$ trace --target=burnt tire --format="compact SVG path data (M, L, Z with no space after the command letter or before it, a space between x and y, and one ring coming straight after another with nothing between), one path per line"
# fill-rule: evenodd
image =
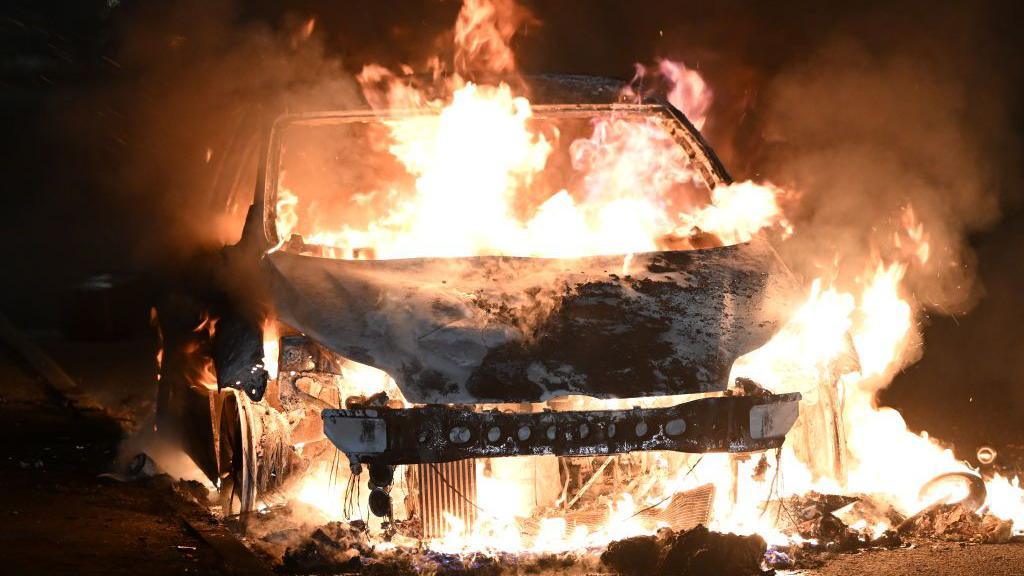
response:
M257 485L256 478L257 460L254 440L251 402L242 393L232 390L224 393L225 397L220 411L218 440L220 471L220 481L219 485L222 509L225 516L242 515L249 513L254 509L257 496Z

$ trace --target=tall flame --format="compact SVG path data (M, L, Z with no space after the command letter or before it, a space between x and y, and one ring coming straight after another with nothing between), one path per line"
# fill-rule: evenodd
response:
M305 242L327 247L328 255L344 258L503 254L565 258L593 254L627 254L669 247L666 237L686 238L699 231L727 244L746 241L765 228L776 226L786 235L795 232L778 203L785 192L772 184L749 182L714 186L703 199L672 203L672 190L700 179L685 153L671 137L648 119L611 115L594 120L592 133L569 145L572 167L580 173L579 190L553 190L524 215L515 206L518 193L536 184L559 135L537 131L529 121L535 116L529 102L505 84L478 84L450 75L446 100L432 99L405 80L378 66L367 66L360 75L369 102L377 107L410 109L421 114L386 118L388 152L415 178L413 189L385 191L393 201L385 215L364 228L323 228L305 232ZM803 414L832 414L826 422L803 416L783 449L761 459L712 454L696 457L673 454L652 455L654 476L642 494L624 492L609 500L607 519L599 528L572 527L559 515L541 518L530 536L522 534L515 520L537 515L525 499L513 497L522 487L503 478L477 474L485 514L472 532L452 517L450 534L431 545L444 549L566 550L651 530L636 520L638 509L663 505L665 496L706 483L716 484L714 528L761 533L774 542L799 539L782 531L777 516L767 513L766 501L811 490L875 494L907 514L921 508L920 486L939 473L970 469L926 434L911 433L898 411L877 406L875 395L916 354L918 309L905 291L904 279L911 267L927 265L934 256L923 224L908 205L891 232L896 254L876 257L855 284L838 284L836 264L811 281L803 304L769 343L735 362L732 376L751 378L775 392L798 391L804 394ZM465 0L456 31L458 70L472 61L491 71L512 72L515 61L507 45L517 25L510 25L511 2ZM669 100L701 127L711 104L711 91L697 72L664 60L657 69L670 85ZM990 512L1024 526L1024 495L1017 479L998 477L988 481ZM284 242L297 227L300 201L284 183L278 191L277 227ZM301 494L313 503L325 494L310 476ZM864 520L863 527L879 533L887 525Z
M328 247L328 255L352 259L371 252L375 258L448 257L496 254L563 258L605 254L623 254L664 249L697 233L710 234L727 244L746 241L761 230L775 225L788 229L777 199L784 191L772 185L747 182L714 187L705 201L681 196L680 190L698 190L705 185L686 153L656 117L611 114L594 118L591 136L572 141L567 148L572 168L578 175L578 188L554 190L524 215L518 204L523 192L537 195L557 134L547 135L529 124L534 112L526 98L515 96L507 84L491 86L466 83L453 91L451 101L437 112L430 103L421 115L387 118L388 151L416 181L412 190L390 190L388 213L362 230L347 226L306 230L304 243ZM284 242L297 227L299 198L287 185L287 173L277 195L277 229ZM408 100L406 84L392 79L389 90L398 94L382 101Z

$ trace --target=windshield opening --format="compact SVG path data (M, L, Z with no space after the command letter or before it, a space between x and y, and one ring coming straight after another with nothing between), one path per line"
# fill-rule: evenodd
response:
M379 259L500 255L562 258L697 247L694 216L711 203L706 167L695 166L676 133L683 128L658 107L530 110L528 106L483 100L458 103L435 115L347 116L295 119L278 129L272 203L280 250L344 259Z

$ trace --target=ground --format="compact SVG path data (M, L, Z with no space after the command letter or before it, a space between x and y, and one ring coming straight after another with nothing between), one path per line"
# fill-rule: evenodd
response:
M261 572L251 556L241 559L210 543L210 534L196 532L194 510L191 519L165 481L122 482L100 480L99 475L112 470L126 424L144 422L155 388L146 375L152 365L151 343L70 343L51 338L34 339L71 374L83 389L108 407L102 412L73 407L12 350L0 345L0 418L7 432L0 441L0 574L100 574L104 575L221 574ZM862 574L874 576L967 575L1018 576L1024 574L1024 544L980 545L941 543L902 549L835 556L823 568L795 573L811 576Z
M101 482L96 476L108 470L120 439L120 429L115 422L99 414L81 414L69 406L42 381L13 360L8 349L0 350L0 379L2 392L0 420L5 423L6 433L0 436L3 458L0 464L0 546L5 549L2 572L12 574L154 574L219 573L218 560L211 550L176 520L156 497L156 489L135 483Z
M168 482L153 481L125 483L97 478L111 470L122 436L120 422L101 412L76 410L7 348L0 346L0 420L6 429L0 441L0 573L15 575L27 574L126 575L230 574L239 572L182 517L182 502L175 497Z
M839 555L819 569L796 573L809 576L847 576L854 575L877 576L972 576L976 575L993 576L1019 576L1024 574L1024 544L1015 543L1009 544L963 545L956 543L943 543L907 549L872 551L856 554Z

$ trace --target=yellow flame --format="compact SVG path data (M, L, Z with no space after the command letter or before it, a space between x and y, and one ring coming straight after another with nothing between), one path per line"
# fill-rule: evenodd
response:
M277 378L278 374L279 349L280 347L279 341L280 335L278 329L276 319L268 318L263 324L263 367L268 373L271 379Z
M591 134L569 145L572 167L579 172L580 190L554 190L524 215L514 207L517 194L532 187L550 158L557 135L533 129L531 104L505 84L478 85L453 75L447 100L434 100L380 66L367 66L360 75L370 103L379 108L406 108L423 114L386 118L387 149L416 181L412 190L385 190L394 201L385 215L365 228L316 229L304 234L306 243L328 247L327 256L346 258L383 258L501 254L566 258L594 254L627 254L665 248L668 236L687 237L696 229L727 244L745 241L771 225L792 233L778 202L784 191L772 185L747 182L716 186L704 201L670 209L665 200L673 188L700 180L684 151L662 128L647 120L615 115L595 119ZM449 517L450 532L430 545L442 550L569 550L651 531L637 520L637 510L665 501L663 497L707 483L716 485L713 528L744 533L758 532L774 543L802 541L782 531L778 516L766 512L767 500L811 491L877 494L906 514L921 508L920 487L938 473L970 469L926 434L911 433L898 411L877 406L875 395L910 358L917 338L917 312L902 285L909 268L928 264L933 254L924 225L907 205L891 235L897 254L885 262L877 256L856 285L834 284L835 268L812 281L803 305L769 343L737 361L732 375L751 378L775 392L800 391L805 395L799 427L815 426L808 414L831 413L840 446L827 445L834 438L807 433L809 447L790 440L778 454L765 454L766 472L759 458L713 454L696 457L674 454L652 456L651 481L645 493L622 492L607 501L607 520L598 528L570 527L564 517L536 509L523 483L478 472L478 491L483 512L471 531L459 518ZM511 71L510 27L495 20L508 9L485 0L466 0L456 38L464 58L493 58L492 70ZM701 125L710 102L710 91L696 72L669 62L658 69L673 85L672 101ZM1024 526L1024 495L1017 480L998 476L988 482L991 513ZM286 182L278 189L277 226L283 243L298 228L301 199L288 188ZM354 366L346 377L349 394L394 386L376 373ZM298 497L313 504L340 501L325 488L326 475L309 475ZM815 451L836 450L844 463L841 470L814 463ZM888 527L884 522L864 519L856 524L876 535ZM539 519L528 535L519 526L523 518Z
M529 101L514 95L508 85L489 86L466 83L454 91L451 101L437 113L384 119L389 131L389 151L415 179L414 190L388 193L393 200L387 214L364 229L347 227L306 230L304 243L327 247L327 255L345 258L455 257L488 254L569 258L589 255L634 253L666 248L667 237L686 238L695 232L710 233L726 244L748 241L756 232L771 226L788 227L777 200L783 190L749 181L714 188L707 203L679 212L668 200L678 187L701 182L685 151L656 118L612 115L596 117L591 136L572 141L568 150L573 169L580 174L578 191L558 190L536 205L524 219L515 206L522 191L534 193L553 149L549 137L529 125L533 114ZM298 226L301 199L288 187L286 172L277 198L277 227L283 243ZM396 92L409 90L406 85L397 82Z

